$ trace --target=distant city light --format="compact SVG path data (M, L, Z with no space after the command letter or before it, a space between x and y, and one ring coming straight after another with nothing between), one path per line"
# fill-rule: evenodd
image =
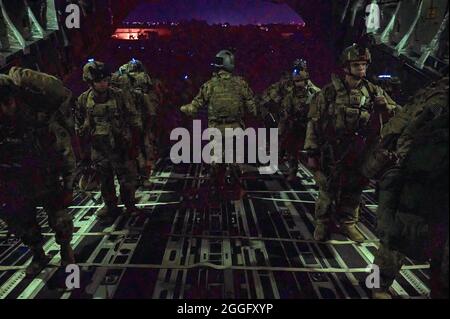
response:
M120 28L116 29L115 33L111 36L113 39L122 40L136 41L141 40L146 40L150 38L150 36L156 35L161 37L170 36L172 32L166 28L140 28L137 27L133 28Z

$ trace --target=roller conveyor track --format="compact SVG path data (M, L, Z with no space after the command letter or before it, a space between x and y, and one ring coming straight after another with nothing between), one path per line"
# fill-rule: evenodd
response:
M95 213L101 206L100 193L94 192L91 198L77 196L69 211L73 215L76 232L72 241L81 270L81 289L67 290L64 285L66 276L63 269L57 267L60 257L44 212L40 211L39 219L46 240L45 249L53 258L49 267L33 280L25 278L23 266L30 261L30 252L14 237L7 238L5 225L0 225L0 267L7 266L12 268L0 272L0 298L150 298L173 299L208 298L279 298L283 299L302 298L370 298L370 291L365 287L366 268L373 260L373 254L377 248L377 239L373 233L376 207L375 192L371 187L364 192L364 206L359 227L368 240L358 245L338 234L333 234L331 240L325 243L317 243L312 239L314 203L317 192L312 176L306 168L301 166L296 183L290 184L280 175L275 178L243 179L247 193L243 199L226 201L211 208L201 200L207 189L207 180L197 176L208 176L205 167L198 165L173 166L164 160L154 173L152 189L138 190L138 200L145 212L136 218L121 216L109 228L102 227L95 218ZM398 298L427 298L429 273L426 265L414 265L410 260L392 287L393 294Z

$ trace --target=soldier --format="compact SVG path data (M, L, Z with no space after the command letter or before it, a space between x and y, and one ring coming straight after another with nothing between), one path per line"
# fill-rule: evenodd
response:
M370 51L355 44L344 50L340 60L345 77L332 76L332 83L324 87L322 91L315 97L310 106L309 119L304 149L309 153L308 165L314 172L316 182L319 187L319 195L315 207L316 225L314 236L315 240L323 241L328 237L330 221L333 217L339 224L341 232L355 242L361 242L365 239L356 227L359 215L362 191L369 181L361 174L361 167L369 157L372 147L379 140L379 131L381 126L396 108L396 103L379 87L365 79L367 67L371 60Z
M295 70L301 69L300 64L301 59L298 59L293 62L292 68L289 72L285 72L279 81L269 86L262 94L259 99L260 113L267 127L278 127L283 114L282 109L282 102L289 92L291 92L295 86L293 79L293 75L295 75Z
M77 123L79 135L89 136L90 142L90 160L96 168L99 177L102 197L105 205L96 215L105 223L111 223L120 213L117 203L117 198L114 183L114 177L117 176L120 186L121 199L126 208L126 213L133 215L140 213L135 204L135 191L136 175L134 161L137 156L137 144L132 142L138 140L136 136L142 129L141 122L130 97L120 90L110 87L111 73L105 64L98 61L91 60L83 67L83 80L89 84L90 88L79 96L77 103Z
M244 128L243 118L246 113L251 113L256 116L256 105L253 93L246 81L242 78L232 74L235 66L234 54L227 50L223 50L218 52L212 65L218 70L213 74L212 78L201 86L200 91L190 104L185 105L181 107L181 111L190 115L194 115L198 112L200 108L207 107L208 111L208 124L210 128L215 128L219 129L224 137L226 128ZM211 177L213 185L216 189L222 187L220 184L224 179L222 175L226 169L223 165L217 165L213 164ZM237 182L238 168L233 166L230 170L231 178ZM213 184L218 183L218 185Z
M73 250L70 244L73 231L73 221L66 209L72 201L72 188L75 163L74 153L71 144L71 137L75 133L71 116L72 94L57 78L35 71L13 67L8 75L0 75L0 215L7 223L10 230L28 246L32 253L32 262L26 269L26 275L31 276L37 275L50 260L43 250L43 239L38 221L36 208L38 205L43 207L48 216L49 224L55 232L56 241L61 247L61 264L66 265L75 263Z
M156 111L158 109L160 101L157 93L154 88L152 79L145 71L145 69L141 61L134 59L122 66L113 76L112 81L113 85L130 93L140 117L142 124L142 130L140 134L139 148L140 150L137 162L138 174L138 180L141 185L146 186L150 186L148 181L155 158L155 152L154 147L155 143Z
M259 99L259 105L261 108L261 114L264 118L271 113L278 114L281 107L281 102L288 92L292 90L294 86L292 79L292 75L297 67L297 61L300 61L300 59L294 61L291 70L284 72L280 80L274 83L267 88L261 95Z
M280 134L283 138L281 144L281 149L286 150L289 162L288 182L294 180L297 174L300 151L304 144L307 124L307 116L309 109L309 105L314 95L320 91L310 80L307 64L303 59L295 62L296 68L293 70L292 79L294 86L288 91L281 104L281 108L284 114L280 124Z
M292 181L296 177L298 166L298 151L303 146L306 129L306 115L308 111L308 107L313 95L320 90L310 80L306 61L302 59L296 59L293 63L291 71L283 76L279 81L273 84L262 93L260 100L261 114L267 127L274 127L279 129L279 134L281 142L281 146L280 159L288 155L289 165L288 180ZM303 122L304 128L302 126Z
M391 299L389 289L405 260L405 255L418 261L431 260L431 296L437 298L448 298L448 231L449 227L448 212L449 208L448 185L449 152L448 129L449 78L445 77L422 90L406 105L404 109L389 121L382 130L382 149L387 152L393 152L398 160L381 177L379 183L379 205L377 211L377 232L380 239L380 249L376 252L374 263L380 267L380 288L373 289L373 299Z

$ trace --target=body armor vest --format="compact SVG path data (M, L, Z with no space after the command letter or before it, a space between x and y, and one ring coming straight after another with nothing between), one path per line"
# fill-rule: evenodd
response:
M87 98L86 110L88 115L87 119L92 121L94 123L89 123L90 128L92 133L92 137L96 140L100 139L104 141L108 141L113 148L117 142L117 136L121 133L123 117L121 110L119 108L117 101L111 92L109 99L104 103L96 103L92 91Z
M369 122L372 111L372 96L367 86L363 84L360 88L349 90L345 87L341 80L333 79L333 88L334 86L336 96L329 106L329 117L332 121L330 123L338 136L343 134L346 135L353 135L366 129Z
M225 119L229 119L230 122L234 120L239 121L242 115L243 103L241 96L239 83L236 82L233 77L223 77L217 76L212 79L210 97L208 105L208 116L211 121Z

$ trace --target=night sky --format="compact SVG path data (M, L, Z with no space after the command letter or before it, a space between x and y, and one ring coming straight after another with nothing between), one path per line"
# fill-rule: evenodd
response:
M193 19L206 21L210 24L230 23L232 25L265 24L277 23L284 24L296 23L298 24L302 23L302 19L286 4L276 4L266 0L161 0L154 3L144 3L140 5L126 18L125 22L173 22L188 21Z

